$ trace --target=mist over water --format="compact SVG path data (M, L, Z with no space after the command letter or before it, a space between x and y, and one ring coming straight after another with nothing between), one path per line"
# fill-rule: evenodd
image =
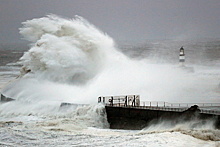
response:
M162 146L196 146L200 145L215 146L219 146L220 135L219 130L215 130L213 126L213 120L202 122L193 121L186 124L177 124L173 127L171 122L162 121L158 124L153 124L146 128L140 131L116 130L110 130L106 117L104 106L96 103L99 96L122 95L139 94L142 101L163 101L173 103L177 102L196 103L220 103L219 75L220 55L219 49L220 41L205 42L187 41L154 41L141 45L136 46L127 44L121 45L116 45L113 39L101 31L81 17L77 16L73 19L66 19L53 15L49 15L45 17L29 20L23 23L23 26L20 30L21 35L30 42L30 49L23 54L18 63L9 64L0 67L1 80L0 87L2 93L7 96L16 99L16 101L0 104L0 131L1 145L31 145L42 146L46 145L95 146ZM186 63L184 68L180 67L178 62L179 48L184 45L186 56ZM63 101L76 104L67 109L61 109L60 105ZM21 74L15 78L21 65ZM6 80L11 80L8 84ZM7 84L3 86L3 82Z
M12 85L18 84L10 89L8 95L19 98L24 99L28 97L30 101L39 99L52 100L49 98L53 97L53 100L64 100L69 98L77 101L74 102L89 103L86 99L87 95L84 96L86 88L88 90L88 82L106 67L104 65L110 61L115 62L114 60L118 60L126 57L122 54L116 51L113 40L105 34L100 31L81 17L77 17L71 20L67 20L53 15L47 17L31 20L23 23L24 27L20 29L20 33L24 36L24 38L32 42L33 44L30 50L21 57L21 63L23 66L23 72L30 70L32 71L27 74ZM94 94L89 97L96 99L97 95L93 98ZM28 90L25 88L28 87Z
M21 72L21 76L15 81L5 87L2 91L6 96L12 97L20 101L53 103L57 105L62 102L68 102L82 104L93 104L97 103L97 97L103 95L118 95L139 94L142 101L190 102L205 102L203 103L219 102L219 71L216 66L210 67L206 65L214 63L218 65L220 62L208 62L207 56L203 62L204 47L197 45L193 52L193 45L188 42L161 42L147 43L147 46L128 48L117 49L112 38L99 30L84 19L78 16L70 20L53 15L48 16L31 20L24 22L20 32L26 40L31 41L31 48L21 57L19 62L23 65ZM186 66L190 67L190 72L185 68L180 68L178 64L178 50L182 43L186 43ZM145 47L145 50L140 49Z

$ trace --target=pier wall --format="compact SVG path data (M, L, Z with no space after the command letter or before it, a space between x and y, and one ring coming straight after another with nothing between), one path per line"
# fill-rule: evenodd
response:
M133 107L121 107L109 106L105 106L107 115L107 118L111 129L130 129L137 130L142 129L148 126L152 123L154 124L158 123L162 121L167 121L170 123L174 124L181 123L195 120L204 123L207 121L215 121L215 127L219 129L220 129L220 116L218 115L200 113L198 110L193 109L189 109L185 111L182 112L170 111L154 110L137 108Z

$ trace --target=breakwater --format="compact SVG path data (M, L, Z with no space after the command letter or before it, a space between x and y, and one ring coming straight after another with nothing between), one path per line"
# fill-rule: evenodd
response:
M198 125L206 123L210 121L214 122L214 126L216 129L220 129L220 110L216 111L217 110L207 110L207 108L220 108L220 103L212 104L208 104L200 103L199 105L185 104L169 104L164 102L162 103L156 102L154 106L152 102L148 102L149 106L145 101L141 106L139 95L130 95L128 96L124 96L112 97L114 96L106 97L99 97L98 102L105 105L105 111L107 114L107 119L110 125L110 129L116 129L137 130L142 129L152 124L160 123L165 121L173 125L180 123L186 123L191 121L195 121ZM75 106L76 107L80 105L78 104L66 103L62 102L60 106L60 110ZM1 94L0 101L3 102L10 102L16 99L9 98Z
M187 110L181 112L177 111L154 110L133 107L129 107L109 106L105 106L106 111L107 115L107 119L110 125L111 130L112 129L133 129L135 130L142 129L153 123L158 123L164 121L166 121L173 124L181 123L195 120L200 123L204 123L207 121L215 121L215 124L214 124L216 128L220 129L220 116L218 115L212 114L200 113L199 110L190 110L190 108Z
M99 97L98 101L104 103L107 115L107 119L110 125L111 130L112 129L126 129L137 130L142 129L150 125L150 124L154 124L159 123L165 121L174 125L179 123L183 123L187 122L194 121L198 123L198 125L201 124L205 123L209 121L214 121L214 125L216 129L220 129L220 111L216 111L200 109L198 105L194 105L187 107L181 107L157 106L141 106L140 103L139 96L135 96L116 97L118 98L110 97Z

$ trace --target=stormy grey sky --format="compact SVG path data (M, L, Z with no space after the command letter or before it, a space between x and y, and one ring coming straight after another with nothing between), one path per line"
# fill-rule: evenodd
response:
M177 40L196 38L220 38L220 0L0 0L0 42L18 42L22 41L18 28L22 27L21 23L29 19L42 17L50 13L69 18L72 18L76 15L82 16L97 27L117 41L143 41L151 39L179 39Z

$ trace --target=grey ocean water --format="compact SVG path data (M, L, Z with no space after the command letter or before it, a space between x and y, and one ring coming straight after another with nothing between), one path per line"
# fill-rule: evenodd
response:
M0 52L0 91L5 95L15 99L15 101L0 104L0 146L146 146L155 147L159 146L172 147L181 147L190 146L195 147L207 146L216 147L220 146L220 131L213 127L214 119L203 123L195 121L186 124L182 123L173 126L168 122L161 121L159 124L154 124L142 130L111 130L107 121L105 110L103 104L97 104L97 97L108 95L122 95L139 94L141 101L160 101L174 103L220 103L220 57L220 39L182 41L176 40L171 40L147 41L141 44L136 44L128 42L124 42L116 44L113 39L102 32L81 17L69 20L52 15L49 15L45 17L24 22L20 32L26 40L30 41L30 45L21 46L10 44L1 45ZM186 60L184 68L179 66L179 49L182 45L185 48ZM63 101L76 104L68 109L60 109L60 105Z
M2 111L7 108L7 104L0 104L1 109L0 113L1 117L0 122L0 145L3 146L155 146L216 146L216 147L220 145L220 131L212 128L212 122L193 129L191 124L181 124L171 127L164 122L160 124L156 124L146 129L137 131L121 130L112 130L108 129L108 125L103 112L103 106L91 104L93 105L76 108L63 112L53 111L56 113L18 113L7 111L9 112ZM184 45L186 56L186 65L194 68L194 74L202 75L203 79L212 77L217 80L216 84L220 82L219 74L220 56L220 41L207 41L149 41L144 44L139 45L135 45L127 43L122 44L118 47L121 52L133 60L150 59L147 61L154 65L160 64L163 65L178 65L178 55L180 46ZM0 75L1 88L10 81L19 76L21 65L16 62L20 60L19 59L27 49L27 47L18 48L11 50L10 45L1 48L1 58ZM218 95L220 90L217 84L214 90ZM13 109L17 109L17 106L22 107L25 103L20 104L16 104Z

